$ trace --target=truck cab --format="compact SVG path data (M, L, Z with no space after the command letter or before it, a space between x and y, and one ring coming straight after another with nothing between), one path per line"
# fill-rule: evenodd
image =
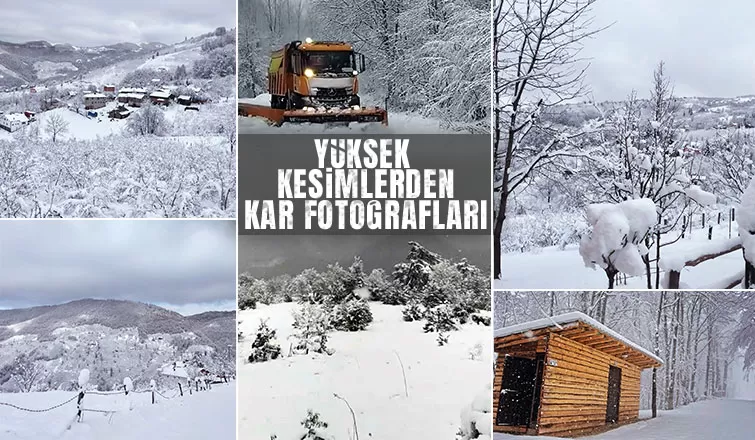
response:
M352 108L361 106L358 94L358 76L365 68L364 56L354 51L351 45L343 42L317 41L307 40L303 42L295 41L272 53L268 78L268 88L271 95L271 107L276 109L335 108Z

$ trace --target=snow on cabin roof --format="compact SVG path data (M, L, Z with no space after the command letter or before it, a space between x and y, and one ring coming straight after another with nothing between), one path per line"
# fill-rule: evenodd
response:
M118 94L119 99L120 98L133 98L139 100L143 99L145 95L144 93L126 93L122 92Z
M147 89L126 87L127 88L123 88L119 91L122 93L139 93L146 94L146 90Z
M662 364L665 362L662 359L646 349L628 339L611 329L585 314L580 312L570 312L563 314L523 323L502 328L495 330L494 337L497 338L550 327L559 327L566 324L576 323L580 322L588 325L596 329L606 335L621 342L627 346L637 351Z
M191 98L190 96L186 95L182 95L177 98L177 99L182 100L190 100Z
M97 93L88 93L90 94L85 94L84 96L85 100L87 98L107 98L105 95Z
M167 99L171 96L170 92L160 91L156 91L152 93L151 92L150 97L162 99Z

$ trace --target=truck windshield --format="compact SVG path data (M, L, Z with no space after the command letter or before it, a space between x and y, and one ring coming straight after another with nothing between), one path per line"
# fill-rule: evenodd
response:
M307 53L307 67L311 68L317 73L337 73L350 72L353 70L352 61L352 52L348 51L316 51Z

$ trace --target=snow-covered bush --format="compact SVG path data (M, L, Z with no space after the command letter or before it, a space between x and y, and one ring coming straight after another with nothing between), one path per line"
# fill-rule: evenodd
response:
M567 211L556 210L552 208L546 211L529 214L512 215L506 219L506 227L503 231L501 239L501 246L502 252L526 252L535 249L553 246L565 247L566 245L579 243L580 234L587 229L583 213L571 210Z
M314 304L305 304L297 311L292 312L294 320L293 327L295 330L293 336L296 342L294 347L296 351L307 353L312 352L329 354L333 354L327 347L328 333L332 328L329 314L324 311L322 306Z
M127 128L132 134L137 136L156 135L160 135L164 133L166 126L164 111L156 106L151 104L145 104L137 111L130 116L127 121Z
M649 199L638 199L625 201L617 204L592 204L587 207L587 218L591 228L590 233L582 238L580 246L580 253L586 266L593 268L597 265L605 271L608 279L609 288L613 288L615 277L618 273L623 273L628 275L639 276L645 273L646 266L643 257L647 255L648 251L644 241L657 225L657 216L655 204Z
M236 69L236 50L235 45L232 44L216 48L204 54L203 58L198 59L193 66L193 76L206 79L218 76L223 77L235 75Z
M252 349L248 359L249 362L263 362L276 359L281 355L281 348L276 342L276 330L269 328L266 320L260 323L254 340L252 344Z
M328 440L330 437L324 432L328 427L328 423L321 419L319 413L308 408L306 418L301 423L305 430L304 434L300 438L300 440Z
M492 440L492 411L490 397L492 393L491 385L489 383L484 391L479 393L472 402L461 411L461 421L460 434L461 440L469 440L473 439L488 440Z
M337 305L333 309L331 316L331 323L336 330L347 331L358 331L365 330L373 320L373 317L368 304L366 300L359 298L354 298Z
M431 332L435 332L444 333L457 330L457 327L453 309L448 305L440 305L427 310L425 316L426 322L423 328L424 332L428 333Z
M245 274L240 274L238 282L238 306L240 310L252 309L256 308L257 299L252 293L250 289L255 280L255 279Z
M425 310L423 306L417 302L411 302L404 307L402 311L403 320L408 322L417 321L424 319L425 315Z

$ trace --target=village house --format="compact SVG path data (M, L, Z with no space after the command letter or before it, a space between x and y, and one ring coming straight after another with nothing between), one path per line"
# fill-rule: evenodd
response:
M180 95L176 100L178 104L188 106L192 104L192 100L191 96L185 95Z
M115 94L116 90L116 86L114 85L104 85L103 89L103 93L106 93Z
M126 106L120 105L108 113L109 118L114 119L124 119L128 117L131 113L132 112L125 107Z
M117 96L118 103L126 104L133 107L140 107L142 104L146 96L146 90L137 88L124 88L120 90Z
M97 93L89 93L84 95L84 101L85 109L95 109L103 107L108 103L109 99L106 95Z
M156 90L150 94L150 98L153 104L160 105L169 105L172 94L170 91L164 90Z
M494 332L494 347L496 358L493 398L494 431L503 433L570 437L594 433L638 420L640 404L640 376L643 369L658 367L664 363L660 358L581 312L572 312L499 329Z
M16 131L25 125L29 123L29 118L22 113L10 113L6 114L0 115L0 128L12 133Z

